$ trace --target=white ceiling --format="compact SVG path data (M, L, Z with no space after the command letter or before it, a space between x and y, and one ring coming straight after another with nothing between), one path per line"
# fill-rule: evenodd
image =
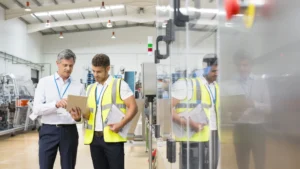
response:
M94 30L108 29L106 26L108 20L112 20L113 26L115 28L138 26L144 26L155 27L156 23L156 15L159 14L159 17L166 17L172 12L157 10L157 6L165 6L169 6L170 0L160 0L158 5L156 4L157 0L85 0L0 0L0 6L6 9L6 19L19 18L25 22L28 26L28 33L39 31L44 35L53 34L57 34L61 32L91 31ZM215 21L216 17L216 13L205 12L201 12L201 16L200 20L204 21L201 26L206 26L211 25L209 21ZM200 3L200 9L212 9L216 10L216 0L198 0ZM41 16L39 14L47 12L73 10L81 10L74 13L67 13L53 14ZM105 11L101 11L97 8L101 7L103 1L104 1L106 7L112 6L112 8L121 5L121 8L115 9L106 9ZM25 12L24 10L27 1L28 1L32 10L31 12ZM44 27L48 19L51 23L51 27ZM181 6L184 6L186 1L181 1ZM96 10L88 10L82 11L82 9L90 9L92 8ZM191 8L195 6L190 3Z

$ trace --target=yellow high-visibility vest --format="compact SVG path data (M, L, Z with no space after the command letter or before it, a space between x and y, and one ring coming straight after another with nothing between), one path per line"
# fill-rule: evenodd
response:
M126 106L121 98L120 93L120 91L121 79L117 79L113 78L112 79L110 83L104 91L101 101L102 118L102 122L104 127L103 133L105 142L126 142L127 140L128 139L124 138L117 133L111 131L109 126L104 126L109 112L110 112L112 104L113 104L117 107L125 114L126 114ZM85 127L84 144L91 144L93 140L95 127L95 123L98 105L96 103L96 93L97 83L96 83L89 85L87 89L88 99L87 103L89 108L90 108L90 114L89 119Z
M209 121L210 119L210 109L214 104L215 108L217 119L217 126L219 129L219 114L218 116L219 108L219 87L217 83L213 83L215 84L216 94L216 102L217 103L213 104L213 100L211 100L210 92L207 89L203 81L199 78L191 78L193 79L189 79L192 83L192 89L193 93L191 98L187 98L187 97L179 102L175 107L176 113L179 114L187 111L191 111L195 108L196 108L198 104L201 104ZM205 125L202 130L194 134L189 138L188 138L186 132L184 137L177 137L175 134L175 140L178 141L182 141L201 142L205 142L209 141L210 133L210 129L209 125ZM187 79L178 79L181 80L189 80Z

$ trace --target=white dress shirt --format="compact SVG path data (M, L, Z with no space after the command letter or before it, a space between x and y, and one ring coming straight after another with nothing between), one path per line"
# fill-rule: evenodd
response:
M71 77L64 82L62 78L56 72L54 75L48 76L41 79L40 80L37 86L35 93L33 108L33 113L31 117L41 116L41 122L45 124L74 124L76 123L68 112L64 109L60 108L56 108L56 103L61 100L61 97L66 98L69 94L76 95L85 96L85 92L84 85L78 82L71 78ZM60 88L58 93L58 91L57 87ZM55 80L57 82L57 86L56 86ZM59 91L60 92L61 96L59 95ZM60 114L59 112L64 112ZM63 96L64 91L65 93Z
M96 98L99 98L99 103L97 109L96 119L95 126L95 131L103 131L103 123L102 116L101 103L104 92L105 91L107 87L110 83L112 79L112 75L111 77L110 75L103 85L99 83L97 83L97 93ZM130 97L131 96L133 96L133 92L131 90L129 86L125 81L121 81L120 94L122 100L124 100ZM100 99L99 97L100 94Z
M172 97L177 99L178 100L183 100L187 98L188 100L192 98L193 92L193 87L191 79L188 79L184 80L179 80L175 82L172 86L171 91L171 95Z

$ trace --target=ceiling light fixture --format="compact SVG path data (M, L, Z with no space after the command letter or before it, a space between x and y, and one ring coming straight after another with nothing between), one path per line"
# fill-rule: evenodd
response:
M103 11L105 11L106 10L105 5L103 0L102 3L100 10Z
M116 38L115 33L116 32L112 32L112 37L110 38L115 39Z
M62 39L64 38L62 31L61 33L60 31L60 34L59 38Z
M112 24L110 20L108 20L107 27L110 28L112 27Z
M45 22L45 27L50 27L51 25L49 20L47 20L46 24Z
M53 12L49 12L49 15L65 15L65 11L51 11Z
M79 9L80 12L95 12L95 9L97 8L82 8L84 9Z
M34 13L34 15L38 16L46 16L51 15L47 12L37 12L39 13ZM31 14L32 15L33 17L33 14Z
M109 9L112 9L110 10L115 9L120 9L124 8L124 7L123 3L122 5L117 5L109 6Z
M73 9L65 10L61 10L45 12L38 12L34 13L34 15L39 16L57 15L74 14L81 12L89 12L100 11L104 11L110 9L110 10L121 9L125 8L126 7L122 4L109 6L104 6L104 3L103 6L94 7L84 8Z
M26 4L26 8L24 9L26 12L30 12L31 10L29 1L27 1Z

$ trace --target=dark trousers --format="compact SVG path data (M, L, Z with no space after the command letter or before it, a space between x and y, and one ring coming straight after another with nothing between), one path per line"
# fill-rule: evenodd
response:
M124 144L123 142L119 143L108 143L104 142L104 140L103 136L94 136L94 138L90 146L90 150L92 158L94 169L124 169Z
M76 125L71 125L63 126L59 127L54 125L47 125L43 124L40 129L39 132L39 161L40 169L53 169L53 167L56 157L58 149L59 150L61 158L60 160L62 169L73 169L75 168L77 152L78 142L78 133Z
M208 142L194 143L189 142L191 143L182 142L184 143L181 143L180 152L180 169L208 169ZM187 156L188 155L189 152L189 161ZM189 148L188 149L188 145L189 143ZM188 165L189 162L189 167Z
M211 160L210 164L212 169L217 169L218 165L219 155L219 144L220 144L218 135L218 131L216 130L217 131L212 131L211 134L211 144L210 142L211 146Z
M195 143L197 142L192 142L186 143L188 142L183 142L181 143L180 152L180 169L210 169L209 165L211 165L213 169L217 169L218 164L219 152L219 145L218 132L216 131L212 131L211 134L210 142L203 142ZM189 161L187 155L189 152ZM189 145L189 150L188 147L188 143ZM211 158L210 160L210 156L211 154ZM189 163L189 167L188 165L187 163ZM211 150L210 148L211 145Z
M255 167L257 169L264 169L265 157L265 135L262 124L237 124L235 127L234 131L234 135L235 149L238 168L239 169L249 169L250 152L252 151Z

